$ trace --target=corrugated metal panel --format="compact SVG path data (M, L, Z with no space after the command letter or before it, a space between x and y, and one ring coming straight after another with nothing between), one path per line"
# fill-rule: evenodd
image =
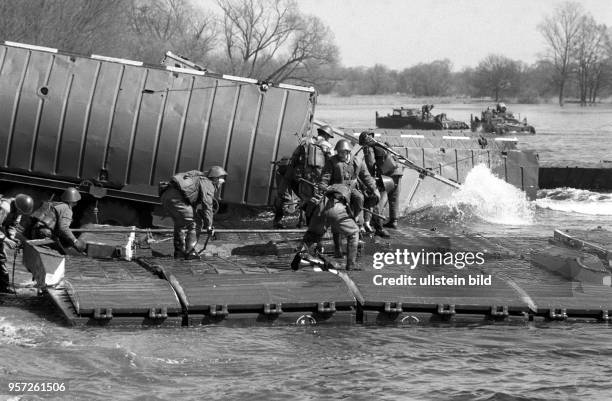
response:
M296 145L294 133L303 134L309 129L314 106L313 89L271 86L263 91L254 80L225 79L219 74L141 66L118 59L84 57L8 45L0 45L0 148L5 150L0 156L1 168L6 171L24 173L76 183L86 179L98 178L103 169L107 172L109 182L121 189L124 195L140 199L144 196L155 203L158 181L168 179L177 172L195 169L207 170L213 165L223 165L229 173L223 196L227 202L263 205L271 201L273 170L270 162L283 155L290 154Z

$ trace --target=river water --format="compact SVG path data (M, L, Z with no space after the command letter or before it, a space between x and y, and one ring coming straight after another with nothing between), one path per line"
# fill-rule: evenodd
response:
M43 299L6 297L0 300L0 396L20 398L7 392L6 382L25 380L62 380L68 383L68 392L52 395L58 399L263 399L383 399L488 400L609 399L612 392L611 376L612 334L611 325L590 323L541 323L465 324L404 327L265 327L243 328L205 327L174 329L123 330L115 329L72 329L63 326ZM553 228L591 228L599 225L612 229L612 195L564 188L540 192L537 201L527 202L519 196L507 194L501 184L487 184L500 186L481 193L478 185L470 185L455 204L442 207L409 223L427 227L431 225L460 227L494 236L550 235ZM595 162L612 158L612 106L601 106L584 109L571 105L562 109L549 105L515 105L513 111L527 117L537 130L538 135L520 137L520 147L538 150L543 165ZM399 102L355 102L322 97L317 107L317 118L344 127L373 127L374 111L387 112ZM470 113L478 113L481 105L447 104L436 106L436 112L446 112L450 118L468 120ZM490 196L491 203L515 196L502 211L478 208L483 196ZM480 171L473 181L491 180L486 171Z

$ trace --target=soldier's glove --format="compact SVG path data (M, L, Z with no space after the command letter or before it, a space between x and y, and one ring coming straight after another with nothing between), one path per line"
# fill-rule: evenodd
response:
M206 230L208 235L212 237L213 235L214 237L215 231L213 226L210 226L206 228L208 229Z
M5 237L3 241L4 244L10 249L17 249L19 245L18 242L7 237Z
M376 199L376 203L378 203L380 201L381 195L378 189L375 189L375 190L372 196Z
M87 246L86 242L80 239L76 239L73 244L74 248L76 248L79 252L83 252L86 250Z

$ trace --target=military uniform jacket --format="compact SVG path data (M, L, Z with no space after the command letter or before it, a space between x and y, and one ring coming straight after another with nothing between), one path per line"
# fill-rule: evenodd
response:
M205 227L212 226L213 222L213 202L216 189L214 185L211 180L205 177L201 177L199 185L199 190L198 203L201 204L202 209L204 216L204 223Z
M380 146L363 146L364 160L371 175L377 177L381 175L394 176L399 176L403 175L403 168L389 152Z
M11 237L16 225L19 223L20 216L16 212L12 211L11 205L14 198L0 198L0 241L4 240L5 236Z
M343 162L338 155L333 155L326 163L322 171L321 182L324 186L335 184L346 184L352 189L357 188L357 179L358 177L371 192L376 192L376 184L363 161L359 161L352 157L348 162Z
M57 219L55 227L48 227L55 232L57 236L71 243L75 242L76 238L70 229L70 225L72 224L73 216L73 211L67 203L61 202L53 202L52 205L53 209L56 211Z

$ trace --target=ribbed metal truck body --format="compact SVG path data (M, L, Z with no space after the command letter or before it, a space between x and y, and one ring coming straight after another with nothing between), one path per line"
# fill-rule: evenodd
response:
M151 66L130 60L62 53L55 49L6 42L0 45L0 181L58 189L90 181L108 188L108 196L158 204L157 189L159 180L167 180L175 173L194 169L205 170L214 165L222 165L229 173L222 199L228 203L263 205L271 203L273 195L274 160L291 153L297 144L296 135L302 136L310 129L316 95L314 89L289 85L273 85L255 80L169 66Z

